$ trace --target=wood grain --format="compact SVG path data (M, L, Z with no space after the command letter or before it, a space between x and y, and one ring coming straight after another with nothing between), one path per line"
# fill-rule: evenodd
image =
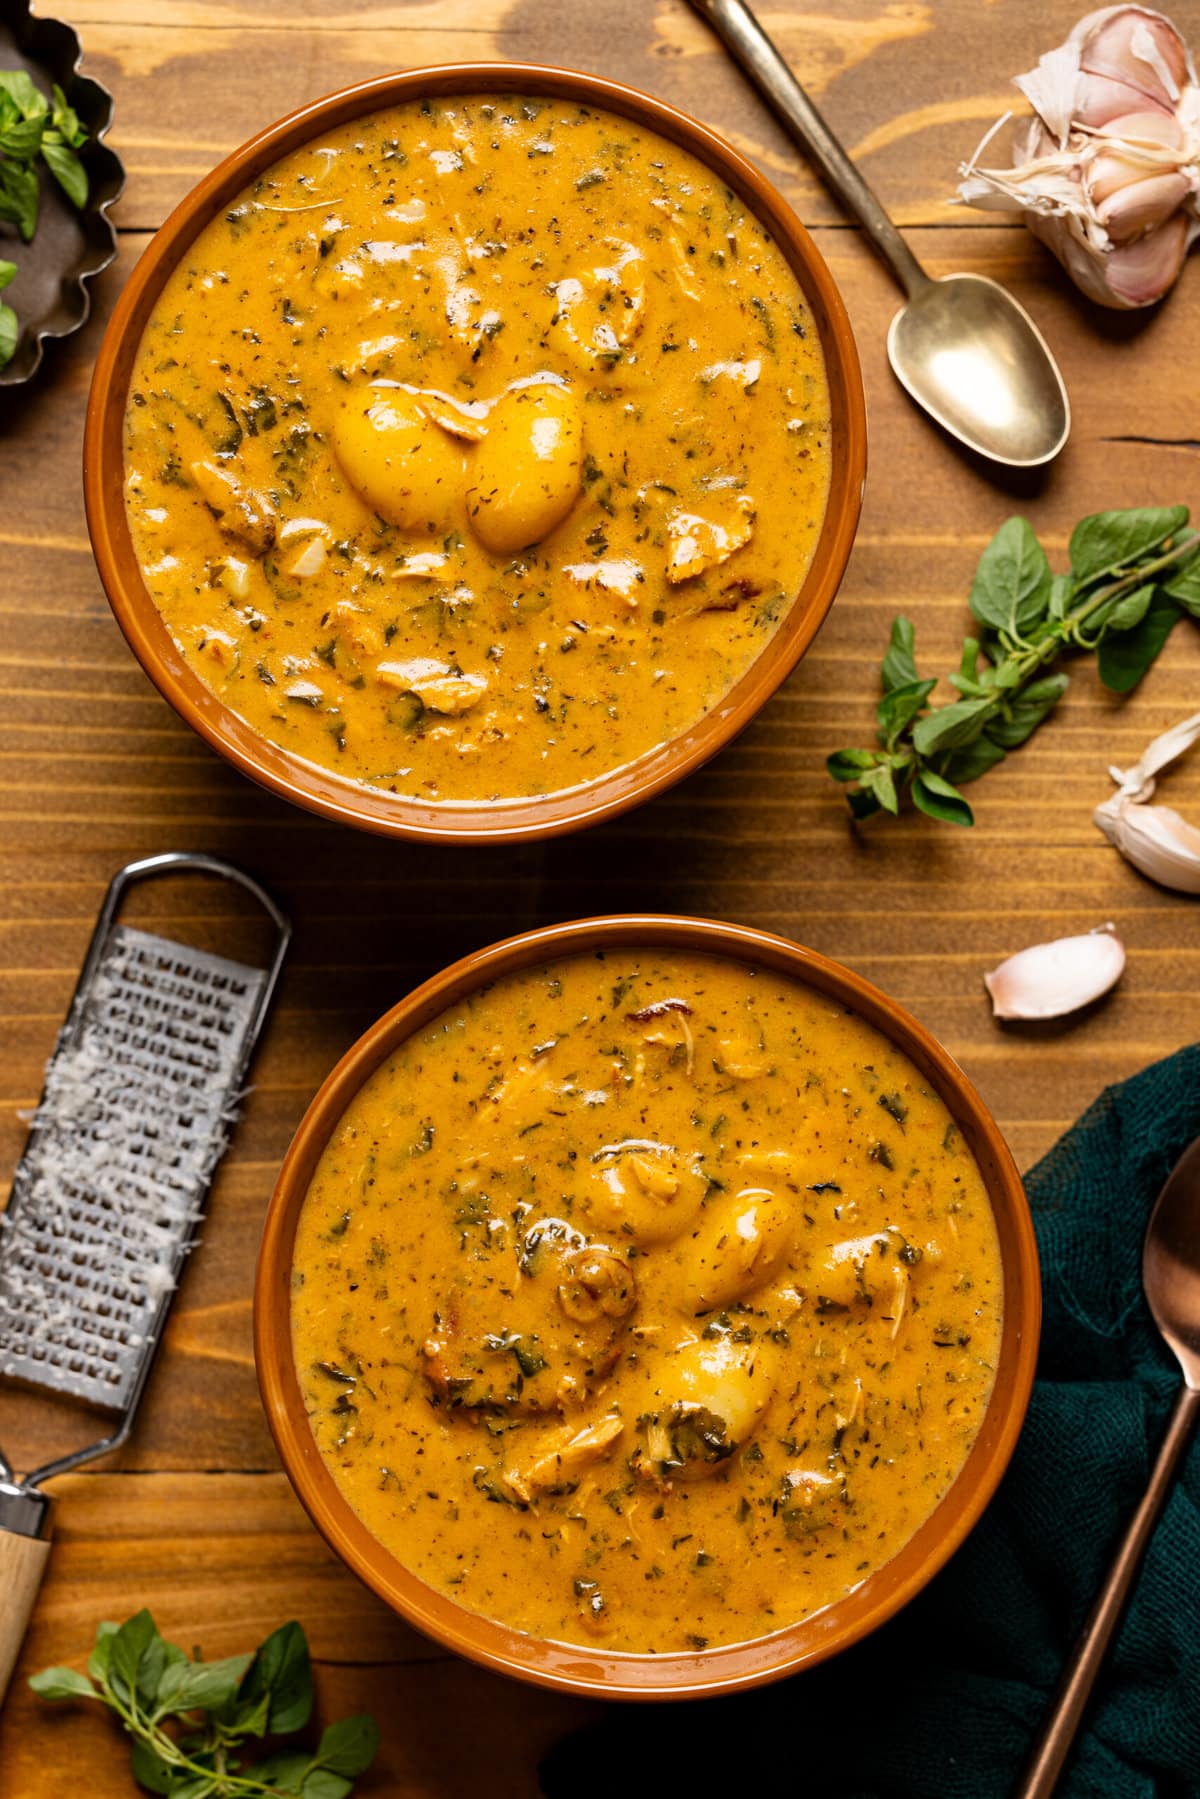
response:
M58 1524L50 1571L25 1650L28 1669L80 1660L100 1618L122 1617L145 1602L166 1636L212 1658L240 1652L292 1616L303 1620L315 1664L318 1715L326 1720L369 1709L385 1727L385 1741L368 1792L378 1799L430 1799L487 1792L497 1799L532 1799L536 1763L555 1740L598 1708L520 1687L447 1654L404 1625L321 1548L282 1475L102 1475L68 1477L58 1483ZM0 1768L5 1799L130 1798L138 1791L128 1775L128 1746L115 1722L91 1708L43 1706L18 1679L0 1716Z
M218 1655L246 1646L289 1614L310 1630L324 1713L371 1708L385 1726L376 1796L533 1795L537 1758L584 1710L482 1674L415 1638L340 1568L307 1525L276 1466L253 1380L249 1296L260 1225L276 1167L305 1104L337 1056L387 1003L451 958L522 926L596 912L659 909L728 917L779 931L850 963L909 1005L961 1060L1028 1166L1100 1090L1195 1037L1200 945L1194 906L1143 881L1108 848L1090 821L1112 762L1131 762L1153 735L1197 705L1200 631L1183 625L1133 701L1104 695L1084 662L1054 724L974 790L980 825L959 834L916 818L855 832L821 766L829 748L870 738L879 654L897 609L915 618L921 659L931 671L953 666L966 621L965 596L978 552L1008 511L1022 509L1060 557L1075 518L1100 507L1198 498L1193 352L1200 335L1200 273L1190 268L1169 304L1147 318L1107 318L1086 307L1023 232L946 206L956 164L1007 100L1004 79L1065 33L1077 9L1018 0L852 0L835 8L762 7L764 17L936 272L973 268L1010 284L1059 353L1076 408L1073 440L1052 472L999 485L922 421L891 380L882 345L897 294L681 0L596 0L585 9L546 0L428 0L365 6L327 0L72 0L91 70L117 91L116 145L130 165L119 262L97 285L97 317L0 421L0 706L0 1192L14 1162L108 877L126 859L170 847L206 849L240 862L271 886L297 921L295 947L242 1119L170 1324L134 1441L116 1462L57 1484L57 1539L21 1670L84 1657L97 1621L151 1603L165 1629ZM699 112L763 164L811 222L849 305L864 361L873 452L863 524L842 595L804 665L737 743L691 781L638 813L575 840L489 851L389 845L308 819L239 778L184 728L141 676L109 614L88 549L77 473L90 362L113 299L151 229L213 161L272 117L334 86L401 64L463 56L558 61L617 75ZM1125 980L1109 1001L1071 1025L1024 1032L991 1021L981 974L1012 948L1112 919L1131 951ZM37 1709L19 1677L0 1720L0 1788L14 1799L131 1795L122 1746L105 1722ZM0 1392L0 1439L23 1465L94 1430L94 1419ZM140 921L218 947L239 924L227 895L195 889L159 898ZM1169 776L1169 802L1200 817L1200 756Z

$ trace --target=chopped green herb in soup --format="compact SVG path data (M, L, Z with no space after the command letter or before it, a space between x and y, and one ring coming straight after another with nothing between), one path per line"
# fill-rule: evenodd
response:
M292 1300L293 1351L314 1437L334 1481L374 1535L422 1579L472 1610L539 1637L658 1653L749 1640L835 1602L890 1559L929 1515L966 1460L991 1390L1001 1324L1002 1281L995 1227L981 1175L944 1105L898 1048L831 1000L781 976L702 956L653 951L572 958L507 978L451 1008L394 1052L349 1105L318 1165L296 1231Z
M483 96L407 104L334 130L273 166L202 232L162 292L137 352L126 424L127 510L144 580L176 643L205 684L267 739L348 779L428 800L473 801L541 794L595 779L680 733L726 694L771 637L803 582L824 516L830 472L828 393L819 336L790 265L739 197L687 152L622 118L567 102Z

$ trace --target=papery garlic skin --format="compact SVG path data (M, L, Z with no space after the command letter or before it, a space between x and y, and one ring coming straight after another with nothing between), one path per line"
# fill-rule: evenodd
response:
M1189 246L1200 233L1200 87L1189 49L1173 23L1159 12L1140 6L1113 6L1090 14L1078 23L1064 44L1041 58L1036 69L1014 80L1034 108L1034 117L1015 145L1011 170L979 167L979 158L1002 121L987 134L971 163L963 165L958 197L979 208L1021 212L1031 232L1047 245L1085 295L1110 308L1131 309L1156 303L1176 281Z
M1035 1021L1067 1015L1097 1000L1117 982L1125 966L1125 949L1109 923L1092 932L1035 945L1011 956L984 978L997 1019Z
M1171 808L1147 803L1156 788L1155 776L1200 739L1200 713L1196 713L1154 740L1134 767L1126 772L1114 767L1109 771L1119 791L1095 810L1094 822L1119 852L1149 878L1176 891L1200 895L1200 831Z

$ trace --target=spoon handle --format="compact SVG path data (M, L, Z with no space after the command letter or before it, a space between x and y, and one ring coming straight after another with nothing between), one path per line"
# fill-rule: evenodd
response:
M1168 1494L1175 1469L1187 1447L1200 1414L1200 1389L1183 1386L1180 1390L1145 1493L1129 1525L1062 1678L1054 1703L1013 1799L1049 1799L1068 1756L1095 1681Z
M875 250L911 299L929 279L879 201L744 0L690 0L695 10L706 20L772 105L847 211L860 222Z

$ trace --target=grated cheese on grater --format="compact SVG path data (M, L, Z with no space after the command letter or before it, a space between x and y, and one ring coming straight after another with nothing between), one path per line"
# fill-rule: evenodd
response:
M47 1070L45 1089L0 1227L0 1373L120 1410L129 1402L147 1340L153 1337L193 1237L208 1185L236 1117L234 1086L255 1027L267 973L148 933L115 925L105 941L94 977L77 999Z

